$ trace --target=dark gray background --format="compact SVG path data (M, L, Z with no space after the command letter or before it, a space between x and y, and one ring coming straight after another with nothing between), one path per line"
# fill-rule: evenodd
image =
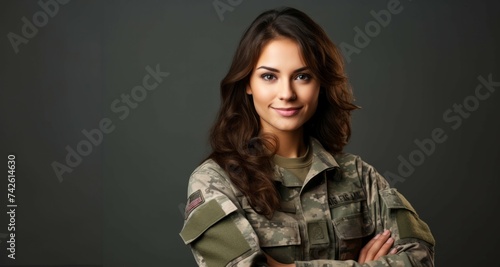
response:
M373 18L370 12L386 9L388 1L232 1L234 7L219 17L211 0L194 1L71 1L60 8L27 44L21 44L17 55L6 36L10 32L21 35L22 17L32 18L41 8L36 1L2 1L0 10L0 53L1 157L5 172L8 153L16 154L16 195L18 207L16 217L16 261L6 258L7 208L6 171L0 187L0 265L195 266L193 257L178 235L183 223L180 207L185 203L187 180L191 172L208 152L207 135L219 103L218 85L227 70L238 41L245 28L263 10L284 5L296 7L306 12L322 26L338 46L344 42L354 46L355 26L363 29ZM499 88L479 104L455 131L443 118L444 112L473 95L480 76L492 75L494 81L500 81L499 3L494 1L401 1L402 11L391 19L360 53L352 55L347 69L360 110L354 112L352 140L346 151L359 155L381 173L398 173L399 155L405 158L418 149L413 140L430 138L433 129L442 128L447 137L410 176L395 185L410 201L432 230L437 241L436 266L485 266L496 262L499 234L495 213L499 210L499 175L496 168L500 158L499 126L500 96ZM75 149L79 142L86 139L81 130L97 128L102 118L109 118L115 127L91 153L60 182L51 167L52 161L65 162L66 145ZM112 102L142 83L146 66L156 67L171 74L122 120L109 108Z

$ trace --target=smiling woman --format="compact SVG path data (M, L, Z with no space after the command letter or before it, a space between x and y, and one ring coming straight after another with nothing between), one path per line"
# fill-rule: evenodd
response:
M319 25L301 11L290 7L263 12L255 19L242 37L228 73L221 83L221 105L210 135L212 153L190 175L184 226L180 234L184 242L189 245L199 266L331 266L335 267L362 266L434 266L434 238L426 223L422 221L408 201L371 166L358 156L342 152L351 134L350 120L352 111L356 109L344 70L341 54Z

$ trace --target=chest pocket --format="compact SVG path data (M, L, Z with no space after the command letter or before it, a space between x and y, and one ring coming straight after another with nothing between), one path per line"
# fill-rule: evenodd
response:
M259 239L259 244L262 250L277 261L288 264L292 263L298 259L299 245L300 247L301 241L299 227L297 222L291 215L281 211L276 211L272 218L268 219L264 216L259 214L249 205L247 200L244 197L241 202L246 217Z
M357 260L360 250L374 232L374 225L367 211L366 212L355 213L351 215L339 218L333 219L333 223L337 239L337 246L338 258L341 260Z
M341 177L337 174L336 178L329 181L328 190L328 201L331 213L333 226L335 231L336 239L336 252L338 260L357 260L360 250L374 232L375 226L371 218L368 208L366 195L357 177Z

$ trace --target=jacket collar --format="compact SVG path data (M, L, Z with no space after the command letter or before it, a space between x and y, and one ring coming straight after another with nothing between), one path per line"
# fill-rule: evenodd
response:
M274 180L280 182L285 186L290 187L300 187L304 184L307 184L309 180L310 180L318 174L326 170L334 169L335 168L339 168L339 165L332 155L327 151L324 148L319 141L311 137L310 139L310 143L312 151L312 162L311 166L304 183L284 168L275 165L275 174Z

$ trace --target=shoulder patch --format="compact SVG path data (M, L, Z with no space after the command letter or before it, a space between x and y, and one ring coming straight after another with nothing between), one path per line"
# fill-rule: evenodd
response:
M197 207L204 203L205 201L200 189L198 189L198 190L192 193L188 198L188 204L186 205L185 214L185 218L187 218L192 211Z

